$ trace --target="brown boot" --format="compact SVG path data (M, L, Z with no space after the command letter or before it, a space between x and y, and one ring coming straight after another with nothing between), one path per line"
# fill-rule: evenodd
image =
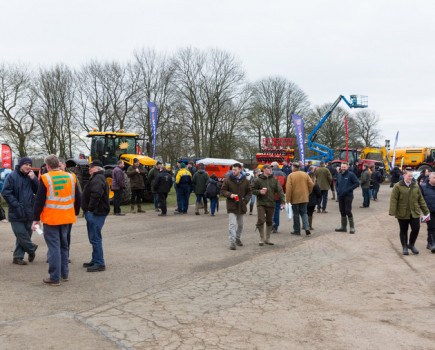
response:
M264 244L264 224L260 226L258 225L257 224L257 228L259 231L260 237L259 246L263 246Z
M209 214L208 207L208 203L204 203L204 214Z
M314 228L312 226L313 216L308 216L309 226L310 226L310 230L314 230Z
M136 214L134 213L136 213L134 204L131 204L131 206L130 213Z
M272 231L272 227L274 226L270 225L272 226L266 226L266 238L264 242L265 244L270 245L274 245L274 243L270 242L270 235Z
M145 213L146 211L141 209L141 204L136 205L138 206L138 211L136 212L141 213Z

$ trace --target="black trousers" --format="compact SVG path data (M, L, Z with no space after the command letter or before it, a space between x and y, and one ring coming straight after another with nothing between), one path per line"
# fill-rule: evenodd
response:
M141 189L137 189L133 190L132 188L131 193L131 205L134 205L135 203L140 204L141 202L141 198L143 190Z
M158 193L158 200L159 208L161 209L161 213L164 214L168 213L167 212L167 206L166 201L168 194L166 193Z
M353 194L349 195L341 196L338 196L339 207L340 213L342 217L347 216L348 218L352 218L353 217L352 210Z
M119 189L121 190L113 190L114 194L113 202L114 208L114 213L120 213L121 211L120 207L121 205L123 190L124 189Z
M409 244L410 246L414 246L418 236L420 227L420 218L414 218L410 217L410 219L398 219L398 221L400 229L400 238L402 246L403 247L408 244L408 230L409 226L411 227L411 231L409 239Z
M431 221L430 219L427 223L428 236L427 241L430 246L434 245L435 243L435 212L431 212L430 215Z
M309 216L313 216L314 211L315 209L315 205L313 206L307 206L307 215Z

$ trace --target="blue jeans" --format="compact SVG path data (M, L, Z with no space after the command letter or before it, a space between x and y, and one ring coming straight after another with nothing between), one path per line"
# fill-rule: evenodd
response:
M191 192L191 186L188 184L182 184L177 186L179 186L180 199L181 205L181 212L186 213L187 213L189 204L189 199Z
M68 242L67 237L70 230L71 224L57 225L50 225L44 224L44 238L48 248L47 259L48 258L50 279L58 283L61 277L67 278L69 274L68 259Z
M275 225L274 229L277 231L280 223L280 210L281 204L279 200L277 201L276 201L274 214L273 221L274 225Z
M317 204L318 209L322 209L325 210L327 205L328 195L328 190L321 190L321 196L318 200L318 206Z
M371 198L376 199L377 199L377 195L379 191L380 187L380 184L378 183L374 183L373 189L371 191L372 193Z
M211 214L214 214L215 212L216 206L218 199L217 197L213 197L211 198L210 199L210 204Z
M159 199L158 193L154 193L153 195L154 199L154 203L155 209L158 209L159 207L159 202L158 197Z
M256 195L252 194L251 196L250 205L254 205L255 203Z
M363 188L362 190L363 202L363 206L365 207L369 207L370 203L370 189L368 188Z
M204 205L208 204L207 203L207 196L206 198L205 194L196 194L196 203L200 203L202 198L203 200Z
M96 265L105 265L103 253L102 241L102 237L101 232L103 226L106 218L106 216L97 216L90 212L85 212L85 217L87 225L88 235L89 241L91 244L93 249L92 254L92 258L91 262L92 262Z
M175 187L176 193L177 209L178 212L182 212L182 207L181 196L181 192L179 188L179 185L176 184Z
M11 223L12 229L16 237L16 245L15 249L13 253L13 258L23 259L25 252L29 254L34 253L35 249L35 244L31 241L31 237L33 232L31 229L32 221L16 221Z
M292 204L293 215L294 231L296 233L300 233L300 221L299 216L303 217L302 218L303 228L304 226L305 230L309 230L310 228L308 220L307 209L307 204L309 203L300 203L298 204Z

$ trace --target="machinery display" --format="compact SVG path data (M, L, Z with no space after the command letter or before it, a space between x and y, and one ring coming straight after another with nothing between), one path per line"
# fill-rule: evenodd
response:
M89 159L68 159L66 163L68 170L76 174L77 179L82 187L86 184L89 179L89 165L93 160L97 159L101 161L105 170L105 176L110 189L112 182L112 170L116 167L118 160L124 161L125 165L123 170L126 181L126 188L123 192L123 203L127 203L130 199L131 192L129 184L129 179L126 174L127 168L133 164L133 159L137 158L144 167L149 171L156 161L149 157L138 154L138 148L139 135L135 133L126 133L122 130L119 132L99 132L94 130L87 135L91 140L91 149ZM148 183L146 176L144 176L145 189L143 195L143 201L152 201L152 196L151 189ZM109 196L111 200L115 194L110 190Z
M435 148L423 147L417 148L396 148L396 155L395 164L391 164L391 168L392 167L396 166L400 168L404 168L409 167L415 170L420 172L424 170L428 169L432 172L435 171ZM391 148L388 153L388 161L391 162L393 157L393 151Z
M260 153L257 153L256 158L257 162L262 165L266 164L270 164L273 162L277 162L281 165L284 160L290 162L294 160L295 156L295 151L293 147L295 143L295 138L263 138L263 147Z

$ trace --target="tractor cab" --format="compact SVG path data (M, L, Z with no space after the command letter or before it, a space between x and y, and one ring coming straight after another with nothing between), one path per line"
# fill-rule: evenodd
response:
M140 140L138 134L134 134L119 132L90 132L87 136L91 138L91 157L90 161L98 159L102 162L104 166L115 167L118 160L122 160L132 166L134 158L138 158L143 165L148 166L153 166L156 161L148 157L139 155L139 149L137 141Z

